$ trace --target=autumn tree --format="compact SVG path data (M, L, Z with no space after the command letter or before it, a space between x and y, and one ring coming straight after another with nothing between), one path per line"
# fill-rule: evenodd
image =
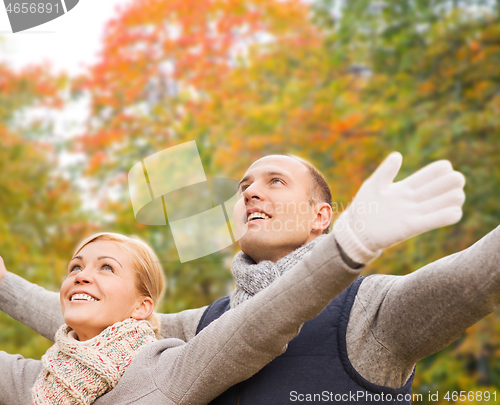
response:
M67 271L67 266L77 242L88 226L79 208L78 191L58 169L56 146L53 141L51 122L35 113L40 110L47 111L61 107L61 90L67 84L64 78L49 74L48 69L34 66L16 72L5 64L0 64L0 137L1 141L0 156L0 250L7 269L33 282L57 291ZM44 353L51 343L0 312L0 343L2 350L12 353L19 353L27 357L38 358ZM17 297L20 301L26 297Z
M373 117L383 127L378 136L378 142L387 150L400 150L405 157L401 177L436 159L450 159L457 170L461 171L467 178L464 217L459 224L422 235L396 248L372 266L374 272L404 274L444 255L466 248L498 225L498 207L496 190L500 187L500 170L497 163L500 156L500 123L498 114L500 103L498 63L500 59L500 16L497 4L483 1L427 1L374 2L370 1L345 2L337 32L329 31L331 38L338 36L345 47L356 50L359 64L371 70L371 77L363 92L365 102L381 107ZM495 313L467 330L465 334L443 352L425 360L418 365L415 386L422 392L441 390L494 390L500 386L500 374L496 359L499 349L500 316Z

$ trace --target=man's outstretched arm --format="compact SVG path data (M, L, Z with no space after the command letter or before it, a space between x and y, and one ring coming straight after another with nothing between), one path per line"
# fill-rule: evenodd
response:
M455 261L449 258L404 278L392 276L370 276L362 283L351 312L346 336L348 356L355 369L366 379L376 384L398 388L405 384L417 360L440 349L469 325L482 317L487 308L474 312L458 327L436 332L437 336L429 337L428 321L430 316L438 329L442 319L439 305L446 306L451 296L455 296L462 283L448 284L443 280L454 275L439 273L441 267L449 268L452 273L458 267L468 266L462 258L469 257L466 252ZM461 173L454 171L450 162L442 160L432 163L403 180L393 182L401 166L402 156L398 153L392 153L363 184L349 207L334 224L333 232L344 253L356 263L365 264L377 257L386 248L426 231L458 222L462 215L461 207L465 199L463 188L466 180ZM443 286L449 289L447 294L437 298ZM461 281L467 283L468 277L465 272Z
M362 284L350 315L358 321L349 323L347 332L348 346L348 354L352 364L361 375L373 383L397 388L403 385L410 375L416 362L446 347L470 326L500 307L500 226L465 250L443 258L405 276L390 276L378 275L370 276Z

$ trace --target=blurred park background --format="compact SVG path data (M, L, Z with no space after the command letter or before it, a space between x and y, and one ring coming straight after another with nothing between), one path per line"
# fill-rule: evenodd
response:
M327 176L338 211L351 200L359 186L389 152L396 149L405 156L399 180L434 160L449 159L467 178L464 218L456 225L423 234L393 248L366 269L366 273L405 275L432 261L470 246L500 223L500 0L457 0L339 1L331 0L138 0L125 3L107 23L101 38L99 57L75 75L41 63L19 68L0 61L0 251L8 270L57 292L76 244L88 234L105 230L138 235L166 254L164 268L170 284L160 311L173 312L203 306L228 293L232 287L229 265L237 247L181 265L168 227L140 225L135 220L128 192L127 173L134 164L157 151L195 139L208 177L241 178L246 168L259 157L273 153L292 153L313 162ZM447 348L417 364L414 392L419 393L469 390L500 391L500 312L496 312L472 327ZM51 343L2 313L0 317L0 350L39 359ZM58 123L60 118L74 113L75 105L83 105L78 131L67 137Z

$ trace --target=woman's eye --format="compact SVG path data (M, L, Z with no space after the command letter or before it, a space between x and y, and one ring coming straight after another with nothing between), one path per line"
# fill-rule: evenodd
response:
M248 185L245 185L241 186L241 191L245 191L248 187Z
M273 179L271 182L271 184L275 184L273 183L278 182L281 184L282 183L280 179Z
M114 271L113 267L107 264L104 264L102 267L102 269L107 270L113 272L114 272Z
M70 270L70 273L77 270L81 270L81 267L77 265L73 266Z

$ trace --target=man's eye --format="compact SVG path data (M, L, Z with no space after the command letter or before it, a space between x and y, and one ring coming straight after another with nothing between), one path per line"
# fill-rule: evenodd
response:
M248 187L248 185L242 185L241 187L241 191L245 191Z

